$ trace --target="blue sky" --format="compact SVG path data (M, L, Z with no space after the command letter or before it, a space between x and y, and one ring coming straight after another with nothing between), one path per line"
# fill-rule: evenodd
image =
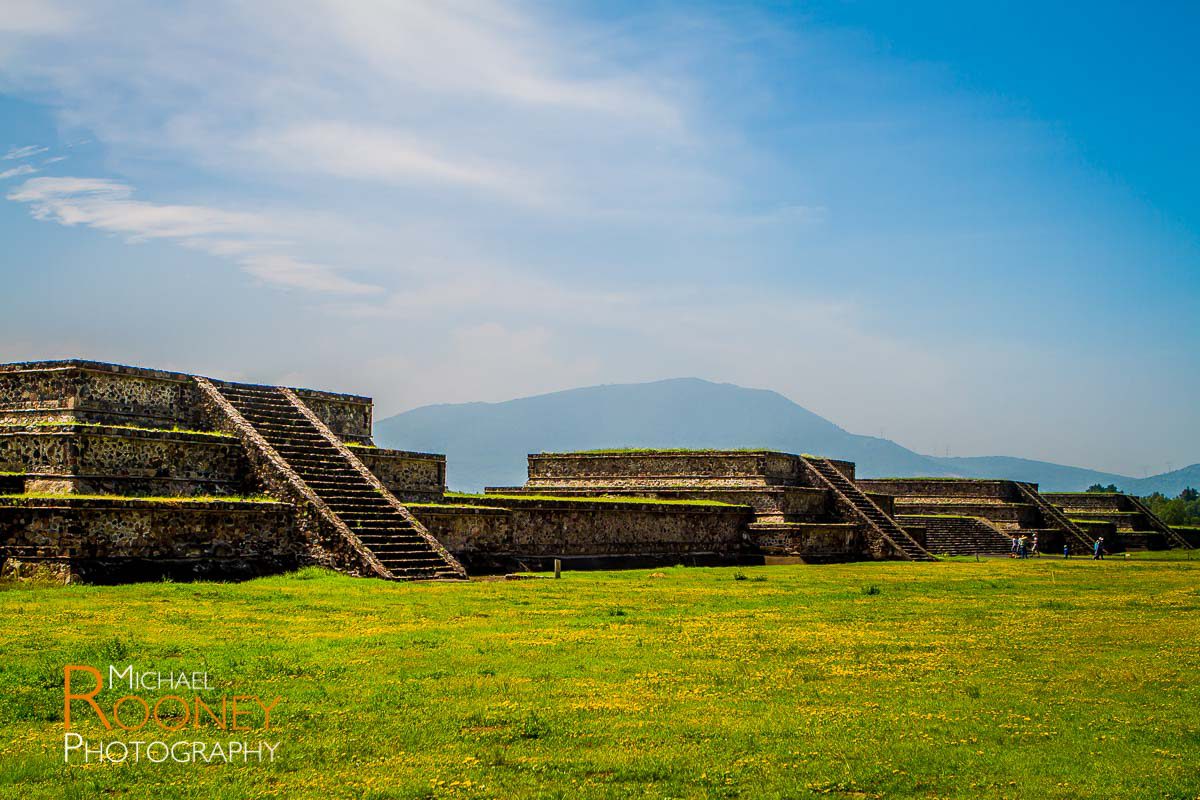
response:
M1200 256L1198 7L1178 3L1140 12L1128 4L770 3L765 4L444 2L79 3L15 0L0 13L0 234L4 246L0 360L77 356L373 394L383 415L430 402L497 400L574 386L690 375L777 390L856 433L881 434L925 453L1021 455L1138 475L1200 461Z

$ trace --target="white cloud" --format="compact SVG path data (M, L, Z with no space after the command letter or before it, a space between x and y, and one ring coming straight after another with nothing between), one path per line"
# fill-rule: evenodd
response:
M152 239L177 239L222 234L264 233L270 226L258 215L226 211L202 206L161 204L132 200L133 188L115 181L69 177L32 178L8 195L8 199L29 204L34 218L69 226L84 225L108 232L126 235L131 242Z
M29 204L33 218L69 226L81 225L124 236L128 241L169 240L188 247L235 260L249 273L270 284L335 294L361 294L375 292L379 288L344 278L335 268L298 259L279 250L282 243L273 237L285 226L260 214L230 211L203 206L154 203L132 199L133 188L112 180L71 177L43 177L30 179L8 194L8 199Z
M10 179L16 177L32 174L38 172L37 169L24 163L23 165L0 172L0 180Z
M334 294L369 294L381 291L378 287L350 280L338 274L336 270L327 266L301 261L283 254L246 255L240 260L248 272L271 284Z
M6 160L23 159L32 157L48 151L48 147L36 145L28 145L30 146L15 147L9 150L4 156L0 157L0 160Z
M476 163L469 159L448 157L428 149L426 145L400 130L358 126L343 122L314 122L293 126L279 131L263 130L251 137L247 147L287 168L315 169L335 176L388 183L411 184L449 183L454 185L495 191L515 197L527 196L529 189L520 177L499 166Z

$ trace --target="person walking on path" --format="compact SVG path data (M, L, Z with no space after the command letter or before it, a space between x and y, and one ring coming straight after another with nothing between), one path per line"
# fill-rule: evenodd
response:
M1013 535L1011 543L1010 558L1017 556L1018 552L1018 538Z
M1069 559L1070 555L1070 548L1069 543L1064 542L1063 549L1063 555L1064 559Z
M1035 556L1040 558L1039 544L1038 539L1038 535L1039 534L1035 533L1032 538L1030 553L1031 556Z
M1093 546L1094 552L1093 560L1103 560L1103 538L1101 537L1095 541Z
M1028 558L1027 547L1027 540L1025 536L1021 536L1018 541L1018 558L1023 559Z

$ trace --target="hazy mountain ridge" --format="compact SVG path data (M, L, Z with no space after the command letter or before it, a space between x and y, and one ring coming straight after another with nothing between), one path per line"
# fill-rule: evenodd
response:
M615 447L767 448L799 453L808 452L855 461L861 477L905 476L992 477L1035 481L1045 490L1078 491L1094 483L1110 484L1143 495L1157 490L1174 497L1185 485L1200 486L1200 464L1162 475L1140 479L1076 467L1005 456L949 458L922 455L886 439L853 434L775 392L689 378L634 384L615 384L574 389L496 403L439 404L421 407L376 422L375 437L380 446L447 454L449 486L462 490L477 490L486 485L520 485L525 481L527 453Z

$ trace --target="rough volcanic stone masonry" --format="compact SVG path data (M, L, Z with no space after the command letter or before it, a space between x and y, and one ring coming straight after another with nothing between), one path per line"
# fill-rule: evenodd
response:
M1010 542L1013 536L1038 537L1042 552L1060 552L1066 543L1077 553L1089 552L1095 538L1086 528L1070 520L1060 509L1039 493L1036 484L1004 480L942 478L883 478L857 481L866 490L894 495L896 512L901 520L919 521L927 526L927 534L936 536L942 552L970 554L975 553L1004 552L1003 547L989 547L987 532L994 529L997 538ZM946 517L964 517L977 520L979 524L956 524L937 520ZM1120 541L1105 540L1105 547L1111 551L1122 548Z
M400 499L440 500L444 490L444 456L377 449L371 441L372 404L369 397L215 381L179 373L87 361L73 360L0 365L0 557L8 572L21 573L39 565L70 579L103 580L153 579L165 574L187 577L240 577L319 563L354 574L394 579L465 578L463 569L406 508ZM380 474L376 474L354 453L360 452Z
M892 517L891 497L864 493L854 484L854 465L848 462L769 451L708 451L664 450L530 454L528 482L521 488L487 488L485 495L580 497L614 496L702 500L749 506L755 515L746 527L747 548L765 555L819 561L871 558L931 559L916 531L906 531Z
M1065 514L1083 527L1095 527L1107 523L1128 549L1166 549L1172 547L1192 547L1187 539L1164 523L1139 498L1121 493L1045 493L1045 497Z
M654 564L788 563L872 559L933 560L933 553L1005 553L1010 535L1039 533L1045 551L1067 542L1080 551L1102 534L1109 548L1185 546L1196 534L1171 531L1135 498L1118 495L1039 495L1036 485L1007 481L900 479L856 481L853 463L771 451L614 451L530 454L528 482L522 487L487 489L484 495L447 495L445 456L375 447L371 437L373 401L358 395L223 381L180 373L79 360L0 364L0 572L7 575L52 574L67 580L116 581L176 578L244 578L318 563L350 574L394 580L458 580L468 573L547 568L557 559L576 569Z

